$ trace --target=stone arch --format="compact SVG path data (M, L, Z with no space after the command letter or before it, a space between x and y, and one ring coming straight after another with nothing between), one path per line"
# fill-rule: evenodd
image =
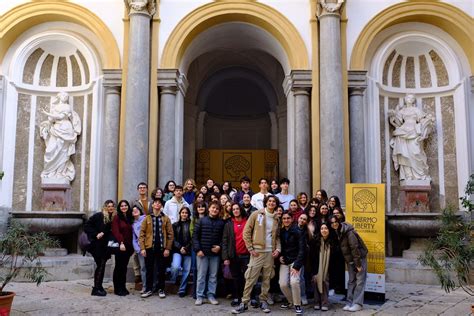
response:
M309 60L307 48L301 36L291 22L277 11L263 4L255 2L230 3L224 2L215 2L203 6L193 11L184 18L181 21L175 28L167 41L163 51L161 63L161 68L168 68L175 69L180 68L183 57L188 47L195 37L196 37L204 31L219 24L227 22L239 22L248 23L259 27L271 34L279 43L283 48L287 56L289 69L309 69Z
M416 2L410 1L394 5L382 11L369 22L364 28L358 38L354 46L351 56L350 68L356 70L362 70L367 69L370 63L370 59L377 47L372 43L379 33L385 29L396 24L410 22L421 22L437 26L453 37L462 48L468 60L471 72L474 73L474 42L470 33L474 26L474 19L459 9L449 4L438 2Z
M101 60L102 67L106 69L120 69L121 67L119 50L115 39L111 32L101 19L96 15L87 9L79 5L67 2L34 2L17 6L0 17L0 61L1 63L8 49L15 40L19 36L28 29L34 26L45 22L62 21L76 23L87 28L94 33L99 38L101 47L96 47Z

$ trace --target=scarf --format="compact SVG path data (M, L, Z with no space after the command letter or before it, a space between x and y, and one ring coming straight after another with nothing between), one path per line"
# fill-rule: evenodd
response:
M319 257L319 263L318 272L316 277L317 285L319 293L323 293L323 283L326 278L327 278L329 262L330 254L330 246L328 241L326 241L322 238L321 237L321 241Z

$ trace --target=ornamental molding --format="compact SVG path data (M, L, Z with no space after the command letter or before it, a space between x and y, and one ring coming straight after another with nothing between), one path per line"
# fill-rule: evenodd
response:
M127 9L129 15L134 14L143 14L147 15L152 16L156 13L156 4L155 0L125 0L125 5Z
M321 16L330 14L331 15L340 15L340 10L343 4L344 4L344 0L331 1L325 0L319 0L318 3L319 3L318 10L318 16L321 17Z

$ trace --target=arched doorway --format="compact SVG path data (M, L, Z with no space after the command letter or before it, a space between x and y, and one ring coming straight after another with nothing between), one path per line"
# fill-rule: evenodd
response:
M237 6L224 3L213 3L197 9L180 22L169 38L163 52L162 68L158 73L158 83L161 93L160 116L160 134L169 119L176 123L175 144L160 135L158 180L161 184L172 178L179 182L188 177L196 177L196 151L203 148L216 147L220 149L278 149L279 165L277 173L281 176L287 176L300 186L295 190L309 191L311 174L310 170L309 105L309 93L311 85L311 75L308 64L307 48L295 28L279 12L259 3L241 3ZM166 114L169 103L176 105L173 114ZM304 149L295 160L296 145ZM174 165L173 172L164 165L165 160ZM174 159L166 148L171 149L179 160ZM303 127L299 130L295 128L300 120ZM169 85L176 85L170 93ZM307 133L306 137L296 134Z

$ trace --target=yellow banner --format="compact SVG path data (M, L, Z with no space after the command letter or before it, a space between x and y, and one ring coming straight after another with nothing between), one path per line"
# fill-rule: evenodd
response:
M365 290L369 292L381 293L385 293L385 184L357 184L346 184L346 221L352 225L359 234L365 243L369 251L367 259L368 263L368 276Z

